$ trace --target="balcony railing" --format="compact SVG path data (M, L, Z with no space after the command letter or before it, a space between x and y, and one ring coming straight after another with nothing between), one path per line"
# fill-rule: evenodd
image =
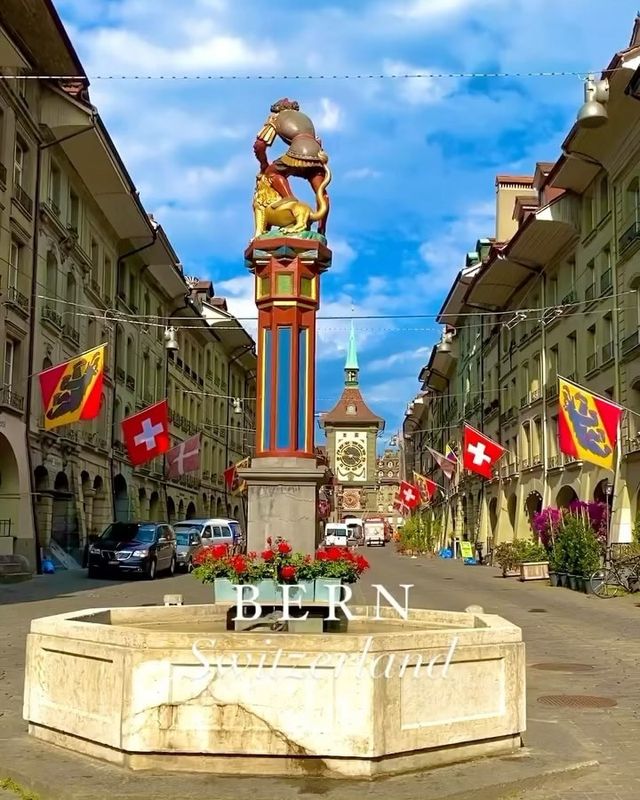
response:
M6 166L2 163L0 161L0 183L4 186L6 186L7 180L7 170Z
M531 390L530 393L529 400L531 403L535 402L540 399L541 399L542 393L540 388L536 388L538 389Z
M603 272L600 279L600 291L601 295L608 293L612 288L612 272L611 268L609 268Z
M585 301L592 301L595 299L596 291L596 286L594 281L585 289Z
M90 283L91 288L96 295L101 296L101 288L100 284L95 278L91 278Z
M541 466L542 462L542 458L541 455L535 455L532 460L532 467Z
M524 457L521 461L521 465L523 470L525 470L529 468L530 464L529 459Z
M527 394L526 394L520 398L520 407L523 408L528 405L529 401L529 398Z
M598 353L593 353L587 357L586 368L587 373L588 373L596 369L598 365Z
M124 369L120 367L116 367L116 381L121 384L124 384L126 379L126 375Z
M30 217L33 213L33 200L19 184L15 184L13 190L13 196L16 201Z
M143 399L145 404L150 405L153 401L153 394L149 391L145 391L143 394Z
M79 331L70 324L66 323L63 328L63 336L71 341L78 346L80 340Z
M10 303L18 307L22 310L28 312L29 308L29 299L25 295L18 291L16 287L11 286L8 290L8 299Z
M623 340L621 349L622 351L622 355L626 356L634 350L640 345L640 328L636 330L635 329L634 333L627 337Z
M549 456L549 468L556 468L562 466L562 456L559 454Z
M545 396L548 401L558 396L558 387L557 376L550 385L547 386L545 390Z
M604 364L613 359L614 355L614 345L612 341L603 345L602 350L602 363Z
M561 304L563 306L577 303L577 294L575 290L571 290L570 292L565 295L562 299Z
M640 219L638 219L638 210L636 210L631 218L627 219L626 223L621 226L623 228L623 232L618 241L618 250L620 255L621 255L636 242L640 239Z
M129 390L134 391L135 389L135 379L132 375L127 375L126 378L126 385Z
M212 370L207 370L206 373L206 378L208 381L212 381L213 379L213 374Z
M48 322L52 324L56 327L61 329L63 324L61 315L57 313L54 309L49 306L44 305L41 312L41 317L43 321Z
M8 407L18 411L22 412L24 408L24 397L14 392L10 387L4 386L0 391L0 405Z

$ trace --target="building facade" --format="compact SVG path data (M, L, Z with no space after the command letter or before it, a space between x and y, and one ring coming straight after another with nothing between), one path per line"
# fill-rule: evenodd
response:
M640 411L640 189L640 24L636 20L630 46L612 59L605 124L594 129L575 125L563 143L563 154L554 164L539 163L532 177L502 176L497 179L496 237L479 240L456 278L437 318L446 328L420 376L419 402L410 403L404 424L404 449L407 466L439 475L437 481L447 483L430 459L426 445L440 449L448 442L459 441L462 422L467 420L508 449L491 482L462 474L440 507L450 535L467 533L483 541L496 542L531 536L531 516L545 506L567 507L575 499L610 503L612 541L630 541L640 506L640 419L635 412L624 414L617 474L563 455L558 448L558 375L570 379L634 412Z
M50 0L8 0L0 10L3 79L0 85L0 345L3 356L0 392L0 553L19 553L35 564L40 549L55 544L79 558L88 540L114 519L172 520L212 515L244 517L242 499L228 494L222 476L227 466L251 454L255 388L255 348L250 336L227 310L209 282L188 279L164 231L142 206L135 186L89 96L85 74ZM108 345L101 413L95 421L45 431L37 374L42 370L104 343ZM201 470L172 483L166 481L163 458L134 469L126 456L121 433L122 418L166 397L169 401L173 444L202 431ZM179 350L166 350L166 329L175 327ZM78 76L77 80L25 79L28 74Z

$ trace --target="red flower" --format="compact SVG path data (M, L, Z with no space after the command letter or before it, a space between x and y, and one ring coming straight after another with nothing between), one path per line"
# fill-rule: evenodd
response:
M284 565L281 570L281 576L283 580L291 580L295 579L296 575L296 569L291 565Z
M292 549L290 545L285 541L282 541L278 543L278 550L279 554L284 555L290 553Z
M266 550L262 552L261 557L262 557L264 561L271 561L275 558L275 553L271 550Z
M224 544L219 544L210 547L210 554L212 558L218 559L225 558L228 554L228 545Z
M355 558L356 567L359 572L363 572L369 568L369 563L366 558L361 555L357 555Z
M247 569L247 562L244 555L239 554L232 557L230 561L232 568L238 575L242 575L246 573Z

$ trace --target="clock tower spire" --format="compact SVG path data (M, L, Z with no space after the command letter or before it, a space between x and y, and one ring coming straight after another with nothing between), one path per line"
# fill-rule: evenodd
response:
M358 383L359 367L358 362L354 325L352 319L351 323L347 354L344 370L345 372L345 387L357 387Z

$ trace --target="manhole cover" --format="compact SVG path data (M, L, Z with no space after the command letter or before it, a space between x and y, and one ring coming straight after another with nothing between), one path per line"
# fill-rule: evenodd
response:
M529 613L547 613L547 610L543 608L531 608L533 609L529 609Z
M549 696L542 696L538 698L538 702L544 705L556 707L562 707L591 709L610 708L618 705L612 698L582 695L551 695Z
M586 672L594 670L593 666L584 664L564 663L542 663L533 665L532 668L535 669L548 671L569 672Z

